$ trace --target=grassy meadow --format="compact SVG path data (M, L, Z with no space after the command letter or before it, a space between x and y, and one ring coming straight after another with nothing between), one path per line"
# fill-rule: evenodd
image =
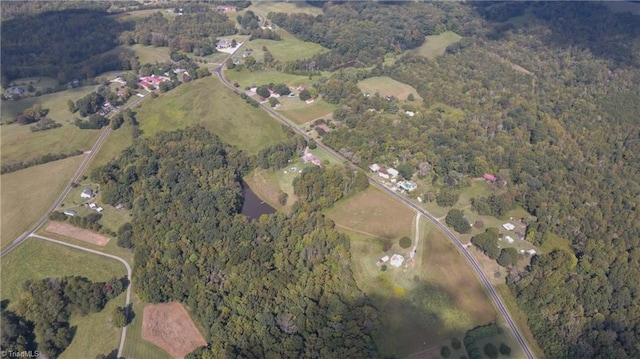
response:
M333 113L337 107L337 105L331 104L325 101L321 98L317 98L312 104L308 104L304 101L302 101L297 97L292 98L282 97L278 100L282 103L282 107L277 110L287 118L298 124L302 124L321 118L325 118L332 117Z
M144 136L152 136L160 131L169 131L192 125L201 125L217 135L225 142L239 147L251 154L255 154L262 149L285 139L285 135L280 124L259 108L253 108L238 96L226 88L214 77L211 77L182 85L158 98L145 101L139 107L134 109Z
M270 83L284 83L291 86L299 86L301 85L308 86L312 83L307 76L303 76L288 74L274 70L258 71L250 71L244 68L242 71L232 70L225 70L224 75L227 80L232 83L238 83L241 90L247 87L266 85Z
M309 58L316 54L329 51L329 50L316 43L301 41L283 29L278 28L274 31L281 36L282 40L278 41L273 40L257 39L249 42L245 44L242 50L252 49L253 55L258 61L262 61L263 47L264 45L277 61L284 63L301 59ZM241 56L242 51L238 52Z
M126 275L126 270L123 264L115 260L48 242L35 238L29 238L2 259L2 270L0 276L0 281L2 289L2 299L10 299L10 306L15 305L20 297L22 285L26 280L37 280L52 277L60 277L74 275L84 276L93 281L106 281L114 276L119 277ZM118 305L124 305L123 301Z
M454 32L450 31L446 31L440 34L427 36L426 35L424 43L421 46L414 50L416 54L432 59L445 53L447 47L459 41L462 37Z
M53 202L66 186L86 155L73 157L36 166L0 176L1 185L0 192L1 201L0 206L1 229L0 233L2 249L9 244L18 236L29 229L40 217L46 213Z
M363 92L373 94L377 93L381 96L394 96L402 101L407 101L408 94L413 94L416 103L420 103L422 99L414 88L410 86L395 80L389 77L384 76L380 77L372 77L358 82L358 86Z
M9 162L26 160L49 153L70 152L74 150L89 150L100 132L96 130L80 130L71 123L75 116L68 111L67 100L75 101L95 90L93 85L35 97L27 98L17 101L1 101L1 119L3 123L14 118L21 112L37 103L41 105L43 109L49 109L48 116L64 126L44 131L30 132L30 125L22 125L15 123L10 125L4 124L0 133L0 140L1 160Z
M321 8L311 6L304 2L297 1L291 2L279 2L268 0L260 0L258 1L253 1L251 6L247 9L261 14L266 15L270 12L283 12L288 14L297 13L306 13L314 16L321 15L323 12Z

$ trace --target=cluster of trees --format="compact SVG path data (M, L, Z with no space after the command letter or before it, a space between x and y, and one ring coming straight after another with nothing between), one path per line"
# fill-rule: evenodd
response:
M33 323L29 321L12 311L7 309L8 301L3 301L0 316L0 325L3 329L0 333L0 346L4 352L18 352L33 351L37 350L37 345L33 328Z
M60 83L66 83L74 79L83 79L93 77L102 72L130 68L131 52L104 53L116 47L118 34L124 30L123 24L108 16L104 9L69 9L55 12L45 12L34 15L21 16L2 22L3 49L2 84L4 88L12 79L35 76L47 76L56 78Z
M492 338L502 333L502 330L495 322L487 325L477 327L467 332L463 340L466 349L470 359L479 359L484 358L478 346L478 342L482 342L489 338ZM486 356L493 359L497 358L501 354L508 357L511 353L511 348L503 342L498 349L493 343L489 342L483 346L483 351Z
M464 216L463 211L455 208L452 208L447 214L445 220L446 224L451 227L459 233L463 234L469 232L471 227L469 222Z
M134 248L134 288L142 300L153 302L180 301L191 307L195 319L203 326L209 347L196 350L189 358L232 357L342 357L367 358L376 356L371 334L378 324L378 312L357 288L349 264L349 240L333 228L333 223L305 202L296 203L289 215L277 213L252 222L239 214L242 202L241 178L251 162L243 153L225 144L200 126L143 139L124 151L121 156L91 175L101 184L103 195L111 188L123 186L121 202L133 203L131 226L121 228L118 240L131 241ZM114 198L103 196L104 200L113 202Z
M473 17L467 8L438 3L410 2L383 3L371 2L338 2L324 4L324 13L320 16L298 13L294 14L278 13L269 13L267 18L304 41L316 42L332 51L316 55L309 60L296 63L296 70L322 70L335 69L343 66L370 65L382 62L385 55L419 47L424 41L426 35L433 35L448 30L466 34L478 27L481 21Z
M485 254L490 258L496 260L498 264L504 267L508 267L516 265L520 256L516 248L513 247L499 248L498 244L499 232L498 228L487 228L483 233L475 235L471 238L471 242Z
M80 150L76 150L68 153L50 153L32 158L28 160L16 162L8 162L4 161L0 167L0 174L10 173L26 168L58 160L67 158L73 156L77 156L83 154L84 152Z
M320 166L312 166L304 169L301 174L294 179L293 183L294 193L298 196L300 200L309 203L310 206L315 206L318 208L325 208L330 207L336 202L342 198L349 195L366 189L369 185L368 179L363 172L338 166L332 166L327 168Z
M483 197L476 197L471 199L471 203L472 209L481 215L491 215L497 217L502 217L509 211L515 208L516 204L512 193L506 193L501 195L491 195L487 198Z
M303 152L306 145L307 147L307 141L303 138L299 136L293 136L293 131L287 130L289 137L287 141L265 148L258 153L254 159L255 167L259 167L264 169L271 168L279 169L287 166L290 159L295 157L299 157Z
M78 128L83 129L99 129L110 124L110 120L106 117L98 113L94 113L85 120L75 119L74 123Z
M81 117L84 117L101 111L104 104L107 101L104 95L104 92L111 92L107 90L108 91L95 91L88 94L78 100L74 103L70 102L68 104L69 110L73 113L78 112Z
M35 104L28 108L23 111L14 119L7 121L7 124L17 123L21 125L25 125L34 123L39 121L45 118L49 111L49 109L43 109L40 104Z
M192 53L197 56L206 56L215 52L216 37L236 34L236 28L226 15L215 11L210 6L195 4L183 4L183 15L170 19L158 12L147 17L134 20L133 30L122 32L119 38L121 43L127 45L140 44L148 46L168 47L173 51L181 51L187 53Z
M119 279L114 277L107 282L92 282L85 277L74 276L59 278L49 278L37 281L28 281L24 283L22 296L16 307L15 313L3 310L2 317L11 326L3 328L3 340L5 335L17 341L11 342L5 347L3 341L3 351L8 347L23 348L28 351L35 346L39 352L48 357L57 357L72 341L75 329L69 326L69 319L72 314L84 316L94 312L99 312L104 308L108 301L123 292L128 285L128 280L124 277ZM33 342L37 337L37 343Z

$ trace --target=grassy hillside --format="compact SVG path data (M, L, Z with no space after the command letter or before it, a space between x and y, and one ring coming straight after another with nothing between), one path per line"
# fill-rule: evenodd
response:
M262 149L286 139L280 124L274 119L270 117L262 110L250 106L243 100L221 84L216 78L212 77L183 85L157 98L143 102L139 108L134 109L137 113L137 118L145 136L152 136L160 131L168 131L196 124L202 125L220 137L223 141L239 147L250 153L256 153Z

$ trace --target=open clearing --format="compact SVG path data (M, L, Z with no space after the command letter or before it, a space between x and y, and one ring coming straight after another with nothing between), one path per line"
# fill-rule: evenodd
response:
M284 116L298 124L302 124L323 117L332 117L333 113L337 107L336 105L325 102L322 98L318 98L312 104L308 104L296 97L297 98L281 98L282 108L277 112L281 112Z
M246 69L238 71L234 70L225 70L224 75L227 80L232 83L238 83L240 91L246 87L250 87L264 85L271 83L284 83L290 86L296 86L303 85L309 87L311 82L307 76L301 76L283 73L275 70L259 71L250 71Z
M0 235L2 248L11 243L17 236L26 231L43 215L47 212L49 208L68 183L86 155L81 155L32 167L0 176L1 185L0 190L0 216L1 224Z
M173 358L183 358L184 356L200 346L205 346L206 342L182 305L176 302L161 304L149 304L144 307L143 320L142 337L167 351Z
M299 1L289 2L278 2L270 0L262 0L258 1L254 1L248 9L262 14L266 15L270 12L282 12L290 14L295 13L306 13L314 16L321 15L323 12L321 8L311 6L304 2Z
M145 136L150 137L160 131L169 131L195 124L201 125L220 137L224 142L234 145L246 151L250 154L255 154L264 148L282 141L286 138L283 130L280 124L261 109L252 107L239 97L222 85L214 76L213 76L182 85L171 91L162 95L156 99L144 101L139 108L133 108Z
M394 96L400 100L407 101L408 94L413 94L416 102L421 103L422 99L414 88L410 86L395 80L389 77L384 76L382 77L374 77L368 78L357 83L358 87L364 92L372 95L377 93L381 96Z
M447 47L459 41L462 37L454 32L450 31L446 31L438 35L434 35L426 36L424 42L421 46L414 50L416 54L432 59L445 53Z
M337 224L341 228L374 234L382 238L392 239L407 236L411 237L412 228L411 225L413 220L414 212L389 195L376 188L370 186L367 190L360 192L345 200L341 200L332 208L324 213Z
M133 292L131 300L133 307L134 316L127 328L127 334L123 353L123 357L128 358L138 358L143 359L147 358L160 359L168 359L172 357L167 352L155 345L147 341L142 338L143 314L143 309L145 305Z
M316 43L301 41L283 29L278 28L274 31L283 39L278 41L274 40L258 39L248 42L243 48L243 50L252 49L254 58L262 62L263 46L265 46L277 61L284 63L301 59L309 58L316 54L329 51L329 50ZM242 50L238 53L242 54Z
M55 221L51 221L47 227L46 226L46 231L65 236L100 246L104 246L111 240L107 237L89 230L83 229L72 225L67 223Z

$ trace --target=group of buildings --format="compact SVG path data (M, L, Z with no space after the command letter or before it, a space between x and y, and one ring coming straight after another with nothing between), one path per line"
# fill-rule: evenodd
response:
M398 189L409 192L414 191L417 187L417 183L413 181L408 180L404 180L398 181L399 171L391 167L387 168L381 166L375 163L368 167L373 172L383 179L388 180L392 183L397 183L397 186L392 187L393 190L398 190Z

